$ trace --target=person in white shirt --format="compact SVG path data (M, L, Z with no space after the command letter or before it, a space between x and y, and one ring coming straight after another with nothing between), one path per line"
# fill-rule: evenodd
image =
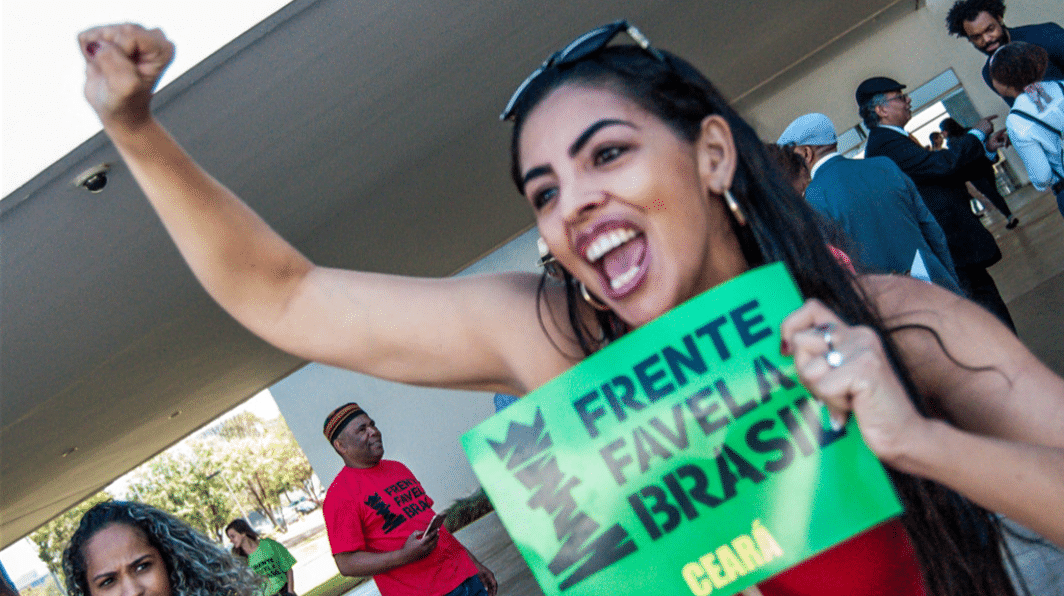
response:
M1014 104L1005 122L1010 140L1023 160L1031 183L1040 190L1051 188L1056 197L1059 210L1064 216L1064 156L1062 152L1062 132L1064 128L1064 82L1043 80L1048 62L1047 52L1042 47L1023 42L1013 42L998 49L991 58L990 71L994 87L1001 95L1014 98Z

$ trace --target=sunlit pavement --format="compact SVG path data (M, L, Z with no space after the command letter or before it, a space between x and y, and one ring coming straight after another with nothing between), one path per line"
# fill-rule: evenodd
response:
M300 594L323 583L337 574L338 570L331 555L321 509L319 508L307 514L301 519L290 524L288 532L273 537L288 548L297 561L293 569L293 574L296 592Z
M1064 342L1059 341L1064 333L1064 246L1064 221L1052 193L1025 186L1006 197L1009 207L1022 223L1013 230L1005 230L1004 217L991 206L984 223L994 235L1003 254L1002 260L989 269L1016 325L1018 336L1029 349L1057 374L1064 376ZM1064 596L1064 552L1037 539L1032 544L1028 531L1010 522L1005 523L1013 530L1005 535L1027 582L1030 593L1042 596ZM1015 534L1028 537L1016 539Z
M994 235L1003 254L1003 259L988 270L994 279L1016 325L1018 335L1027 347L1057 374L1064 376L1064 342L1060 341L1064 319L1061 314L1064 310L1064 219L1057 207L1055 198L1049 191L1041 192L1027 185L1006 197L1010 208L1022 223L1012 231L1004 229L1004 217L989 206L987 226Z
M499 586L498 596L543 596L528 567L506 532L495 513L490 513L455 534L457 539L494 573ZM357 587L344 596L379 596L379 591L371 580Z

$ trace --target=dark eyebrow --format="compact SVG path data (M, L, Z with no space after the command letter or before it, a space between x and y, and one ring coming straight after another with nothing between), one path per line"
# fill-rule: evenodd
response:
M112 575L116 574L115 573L114 571L107 571L98 574L92 578L93 583L94 583L98 580L106 577Z
M551 168L548 166L538 166L529 170L524 176L522 180L522 189L526 188L529 181L540 176L547 175L551 172Z
M134 567L145 561L147 559L154 559L153 554L149 552L142 555L129 564L129 567ZM91 579L94 583L98 580L102 578L117 574L113 571L106 571L96 575Z
M604 119L594 123L578 136L570 146L568 150L569 157L574 157L584 146L594 134L604 127L615 125L621 125L635 128L634 125L626 121L615 119Z
M619 125L637 128L631 123L623 120L615 119L606 119L595 122L591 125L578 136L570 146L568 150L568 155L573 158L587 143L593 135L603 128L608 126ZM551 170L549 166L538 166L529 170L524 176L522 182L522 188L526 187L530 180L536 177L549 174Z

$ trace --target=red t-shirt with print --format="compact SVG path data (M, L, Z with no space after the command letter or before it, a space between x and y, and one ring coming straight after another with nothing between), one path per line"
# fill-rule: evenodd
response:
M323 512L331 548L333 554L356 551L387 552L400 549L412 532L425 530L434 515L432 499L426 495L420 483L405 465L395 461L381 460L375 467L362 469L345 466L329 487L323 506ZM477 572L465 549L445 528L440 528L438 545L430 555L422 559L375 576L374 580L383 596L438 596L448 593Z

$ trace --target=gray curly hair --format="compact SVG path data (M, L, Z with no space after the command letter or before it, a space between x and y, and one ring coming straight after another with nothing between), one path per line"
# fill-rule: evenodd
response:
M85 513L64 552L62 562L66 580L68 596L89 596L85 547L92 537L104 528L114 524L124 524L140 530L151 545L159 551L165 563L173 596L260 596L263 578L253 572L242 562L176 517L148 505L135 502L112 501L98 504Z

